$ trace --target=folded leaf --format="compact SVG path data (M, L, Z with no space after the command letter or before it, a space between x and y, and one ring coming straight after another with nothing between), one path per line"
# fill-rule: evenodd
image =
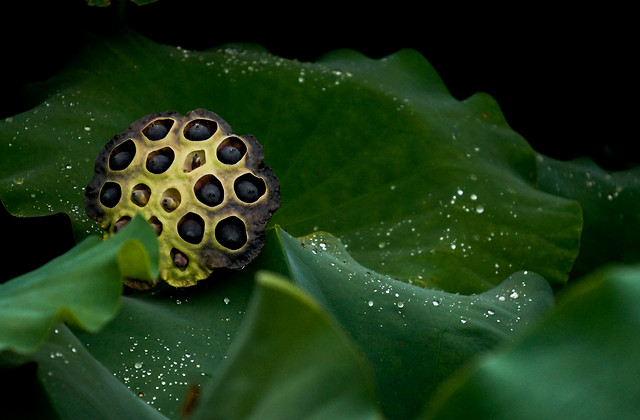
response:
M640 323L640 268L636 267L609 269L590 276L562 300L554 311L540 323L519 338L516 343L479 359L473 366L458 375L442 388L425 418L437 420L466 418L481 419L636 419L640 417L640 394L637 389L640 375L640 363L637 356L640 345L638 330Z
M29 353L35 350L48 334L55 322L66 322L94 332L115 316L120 304L123 277L134 276L143 280L153 280L157 274L157 240L153 231L143 219L137 217L124 229L111 239L104 241L95 237L87 238L68 252L36 270L13 279L0 286L0 350L8 349L21 353Z
M276 420L318 418L378 419L382 417L376 404L373 378L369 369L350 338L342 330L309 296L287 280L268 272L259 272L258 286L242 328L230 351L231 358L223 364L222 373L198 403L192 419L272 419Z

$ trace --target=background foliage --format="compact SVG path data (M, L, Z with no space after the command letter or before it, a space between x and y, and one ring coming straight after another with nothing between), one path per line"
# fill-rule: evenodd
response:
M196 19L174 22L180 30L169 30L167 9L126 6L124 28L112 9L87 9L83 15L90 30L66 27L54 38L56 60L39 67L41 82L28 84L1 124L0 198L12 214L3 225L19 229L11 251L23 257L6 270L0 296L5 301L0 324L3 376L32 391L34 403L26 408L46 417L76 418L87 415L110 418L133 412L140 418L210 417L213 413L233 417L335 417L336 411L354 418L564 417L585 412L632 418L637 414L637 358L624 356L637 350L637 267L592 270L610 262L637 263L638 172L629 156L616 157L614 141L604 154L591 150L593 160L563 161L567 150L556 146L555 158L538 154L508 124L494 99L483 93L457 99L421 54L406 49L374 60L354 51L339 50L307 62L275 56L255 45L221 46L226 41L246 41L246 31L219 31L213 38ZM142 271L152 276L157 251L145 223L134 224L115 239L101 243L92 236L99 233L82 212L82 189L91 175L93 158L108 138L142 115L166 109L188 110L202 105L219 113L240 133L254 133L265 147L266 160L282 180L283 204L267 234L267 246L258 260L241 272L219 272L214 279L186 290L161 287L149 293L121 292L120 276L142 267L135 262L147 261ZM171 44L182 40L198 49L159 44L137 32ZM37 271L16 277L71 249ZM109 269L103 269L91 255L102 254ZM55 45L67 36L75 42Z

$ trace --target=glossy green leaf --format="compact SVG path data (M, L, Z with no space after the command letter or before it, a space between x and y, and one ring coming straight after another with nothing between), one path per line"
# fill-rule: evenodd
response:
M77 335L94 357L134 393L171 419L179 416L190 388L205 389L224 375L220 368L225 360L234 358L237 347L230 347L237 337L253 292L255 271L266 269L283 274L313 298L328 317L334 318L357 345L372 366L381 409L388 418L408 418L417 413L439 384L471 358L514 336L525 325L534 322L553 305L553 296L547 281L533 273L517 272L497 287L480 295L468 296L428 290L381 275L361 266L347 254L342 244L333 236L320 233L297 240L279 228L268 229L265 249L254 263L240 272L219 271L214 278L190 288L159 287L150 293L134 293L123 297L119 314L97 334L75 331ZM287 326L283 324L280 333L287 337ZM318 351L313 345L307 351ZM327 381L326 386L331 388L333 382ZM247 340L242 346L252 346Z
M439 384L471 358L510 338L524 326L535 321L553 306L553 296L546 280L533 273L523 272L515 273L498 286L479 295L468 296L426 289L401 282L363 267L350 257L343 245L329 234L315 234L298 240L279 230L281 243L292 280L309 293L346 328L372 363L376 376L382 407L389 418L411 418L430 396Z
M560 161L539 155L540 173L540 188L551 193L578 201L584 214L584 226L581 238L581 249L571 274L575 278L586 275L599 266L613 262L626 263L635 263L640 261L640 190L640 168L612 172L604 170L590 159L583 158L570 161Z
M636 267L610 269L594 274L570 293L544 321L520 336L516 343L479 359L473 366L457 376L441 389L426 419L458 419L462 418L487 419L636 419L640 416L640 394L637 389L640 366L637 355L640 344L640 311L637 304L640 299L640 268Z
M71 63L51 80L29 88L39 106L0 122L0 196L11 213L28 216L68 212L78 239L98 230L83 212L83 190L92 175L94 159L107 140L144 115L167 110L188 111L202 106L220 114L239 134L253 133L264 147L265 159L280 179L283 204L272 220L298 236L317 230L332 232L347 244L352 255L364 266L415 284L462 293L479 293L493 287L516 270L536 271L557 288L563 285L577 253L582 220L577 203L538 191L535 154L523 138L509 128L493 98L480 93L460 102L450 95L434 69L415 51L405 50L376 61L352 51L337 51L312 64L285 60L254 47L223 47L205 51L192 51L158 44L125 30L110 37L91 37Z
M193 420L212 419L322 419L348 418L353 419L378 419L383 418L376 403L373 377L361 354L335 321L327 315L315 301L285 279L268 272L258 274L258 287L247 313L247 319L230 351L231 357L224 365L218 379L210 389L205 389L193 415Z
M34 362L38 364L37 376L48 397L47 403L59 419L115 419L159 420L168 419L148 405L142 398L131 391L108 370L97 361L65 325L57 324L52 327L52 332L43 344L33 354L13 359L14 363L22 359L22 362ZM15 418L25 418L19 415Z
M38 269L0 285L0 350L8 349L22 353L29 353L35 350L47 335L55 322L68 322L93 332L97 331L114 316L119 306L123 277L153 279L157 274L157 240L154 232L143 219L136 217L122 232L106 242L93 237L88 238L65 254Z

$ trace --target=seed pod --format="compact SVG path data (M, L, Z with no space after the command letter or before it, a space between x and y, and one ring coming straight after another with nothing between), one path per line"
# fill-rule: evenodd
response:
M260 252L264 244L265 229L269 220L280 204L279 182L272 170L265 164L261 145L252 135L236 135L225 121L215 113L199 108L183 116L176 112L165 112L144 117L130 125L127 130L113 137L105 146L96 159L95 173L86 190L85 197L87 214L98 222L108 237L124 227L133 213L140 213L149 223L159 237L159 278L155 281L124 279L128 286L141 289L152 287L159 281L165 281L175 287L187 287L209 277L216 268L238 269L250 263Z

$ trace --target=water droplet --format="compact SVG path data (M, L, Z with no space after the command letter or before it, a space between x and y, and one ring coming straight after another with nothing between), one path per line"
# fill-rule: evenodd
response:
M431 303L435 306L439 306L440 304L440 302L436 300L435 300Z
M484 206L480 205L477 205L476 208L476 213L481 214L483 213L485 209L484 210Z
M143 364L142 362L137 362L134 364L134 368L138 369L142 368Z
M18 178L20 177L16 178L12 181L16 184L19 185L23 184L24 180L23 178Z
M228 305L230 301L231 300L227 297L226 297L223 299L224 303Z
M380 242L378 245L379 248L382 249L386 246L385 242Z
M515 291L513 291L510 295L509 297L513 299L515 299L519 297L519 294Z
M402 308L404 307L404 303L402 302L398 302L397 305L398 308Z
M368 300L368 306L372 307L374 304L374 302L370 300L369 302Z

